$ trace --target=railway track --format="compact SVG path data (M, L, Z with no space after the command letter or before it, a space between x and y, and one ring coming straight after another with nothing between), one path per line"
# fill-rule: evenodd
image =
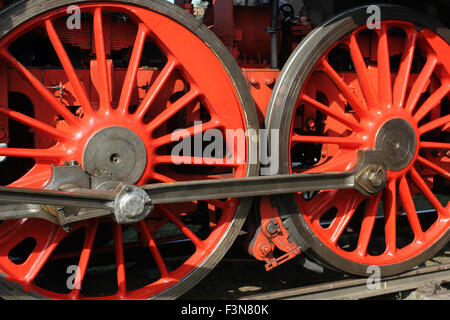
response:
M239 300L319 300L327 299L331 300L342 299L361 299L385 295L419 288L431 282L438 283L445 283L450 282L450 263L447 264L420 268L397 276L393 276L381 279L376 287L373 283L368 283L368 279L351 279L338 281L286 290L277 291L269 293L246 296Z

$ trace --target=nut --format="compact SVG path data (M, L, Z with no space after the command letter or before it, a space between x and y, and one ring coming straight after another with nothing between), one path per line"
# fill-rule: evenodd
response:
M154 208L148 195L145 191L135 186L129 185L125 185L119 192L114 202L114 217L117 222L121 224L129 224L138 222L145 218L152 210Z
M385 169L381 165L371 164L366 167L356 178L356 183L366 192L370 194L375 194L381 191L385 183L387 178Z

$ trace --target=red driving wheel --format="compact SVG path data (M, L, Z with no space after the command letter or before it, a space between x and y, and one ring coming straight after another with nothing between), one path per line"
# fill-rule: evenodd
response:
M450 48L444 32L427 18L407 9L391 6L381 6L382 18L379 28L369 30L365 23L366 7L354 9L333 18L308 36L299 46L284 67L270 104L268 123L270 129L280 129L280 164L282 172L301 173L317 173L349 170L356 165L358 150L376 149L380 151L387 170L387 182L384 191L375 196L367 197L354 190L326 190L316 193L297 194L292 205L302 214L293 218L297 235L309 244L311 255L333 267L354 274L367 275L367 265L379 265L383 275L399 273L423 262L448 242L450 220L449 193L449 128ZM283 128L282 123L291 123L290 128Z
M178 129L184 129L183 138L193 138L209 129L215 129L225 137L225 129L244 130L257 126L251 98L241 72L231 56L215 36L186 12L164 1L58 1L37 0L2 10L1 17L12 20L8 27L2 26L0 45L0 61L8 67L8 91L19 91L31 100L31 113L12 106L0 106L0 113L9 119L10 143L0 150L3 184L15 187L44 188L50 178L52 165L59 166L69 161L77 161L90 175L113 174L119 181L140 185L150 183L251 176L257 173L256 159L250 154L238 155L233 148L226 148L227 162L210 164L198 154L174 159L171 154L174 144L172 133ZM53 224L39 219L8 220L0 223L0 293L11 298L20 296L65 299L103 298L115 299L176 298L197 283L223 256L239 232L250 203L246 200L221 199L210 201L157 206L147 219L133 225L118 225L111 219L97 219L77 224L68 232ZM32 36L54 50L55 66L42 68L22 57L16 48ZM73 12L68 13L68 6L76 4L81 13L81 26L70 31L65 25ZM128 66L116 63L116 56L126 51ZM249 151L257 139L246 135L245 148ZM29 135L31 143L19 144L21 131ZM129 48L119 47L125 40L119 36L128 37ZM189 160L189 164L173 165L179 160ZM82 61L74 61L74 52L81 56Z

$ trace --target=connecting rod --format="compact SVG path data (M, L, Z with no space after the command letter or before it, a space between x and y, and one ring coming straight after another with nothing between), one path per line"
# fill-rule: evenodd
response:
M0 187L0 220L27 218L42 218L63 226L84 220L111 215L118 223L125 224L135 223L145 218L152 210L154 205L229 198L239 198L335 189L348 189L353 188L366 195L374 195L383 190L386 182L386 169L382 162L378 150L359 151L357 165L351 171L308 174L290 174L267 176L262 176L168 183L161 183L138 186L117 182L112 183L110 189L104 190L72 187L61 191ZM80 169L80 174L85 175Z

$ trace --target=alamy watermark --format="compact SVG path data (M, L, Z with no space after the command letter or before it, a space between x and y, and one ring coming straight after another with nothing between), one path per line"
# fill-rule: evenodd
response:
M186 164L191 165L200 164L213 165L236 164L257 164L258 157L246 157L247 153L253 155L257 154L259 149L259 161L262 175L273 175L277 173L279 168L279 130L258 129L258 133L255 129L250 129L245 131L242 129L226 129L224 134L220 129L209 129L204 131L202 122L194 122L193 130L193 134L187 129L177 129L171 135L171 141L176 143L172 149L171 154L171 159L172 163L177 165ZM259 143L255 143L252 139L256 139L259 134Z
M78 289L78 290L82 288L81 287L80 281L76 281L78 280L77 275L81 274L80 273L80 269L79 266L75 265L71 265L67 267L66 273L70 275L69 276L66 281L66 285L69 290Z
M69 16L66 21L66 25L69 30L77 29L81 29L81 8L76 5L69 5L71 6L67 7L66 11Z
M370 275L367 279L367 288L371 290L377 290L381 288L381 270L379 266L373 265L371 265L367 267L366 272L369 276Z
M377 5L371 5L367 7L366 12L369 16L370 15L366 21L366 24L367 28L371 30L376 29L381 29L381 8Z

